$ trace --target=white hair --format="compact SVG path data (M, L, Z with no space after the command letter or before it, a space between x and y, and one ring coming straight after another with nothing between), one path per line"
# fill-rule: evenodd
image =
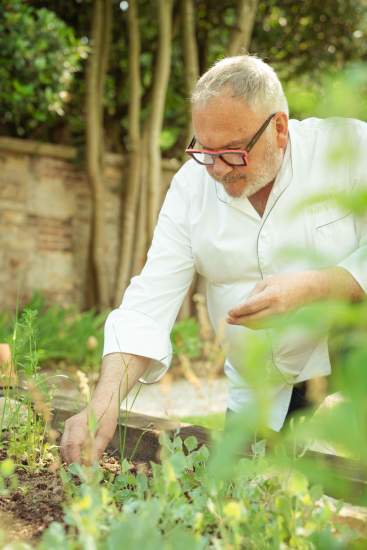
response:
M289 114L288 103L278 76L270 66L259 58L253 55L243 55L225 58L216 62L208 71L203 74L197 82L192 93L191 102L194 106L207 103L212 98L220 95L228 90L232 97L244 99L250 108L265 110L269 114L279 111Z

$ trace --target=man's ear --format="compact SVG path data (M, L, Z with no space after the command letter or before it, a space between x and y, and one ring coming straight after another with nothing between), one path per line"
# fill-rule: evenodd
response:
M278 112L275 117L275 124L277 135L277 143L279 148L285 149L287 145L288 141L288 115L283 112Z

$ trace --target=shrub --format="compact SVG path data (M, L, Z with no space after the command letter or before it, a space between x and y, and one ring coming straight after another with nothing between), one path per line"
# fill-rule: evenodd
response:
M52 12L45 8L37 9L24 3L20 0L8 0L0 14L0 47L2 54L2 60L0 68L0 102L5 130L14 132L20 136L42 124L50 124L58 117L64 115L64 104L69 100L69 90L74 73L80 69L81 61L87 54L87 47L82 40L76 38L74 30L68 26Z

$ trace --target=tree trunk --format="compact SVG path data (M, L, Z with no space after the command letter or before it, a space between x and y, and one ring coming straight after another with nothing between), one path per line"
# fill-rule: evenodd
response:
M152 93L151 113L149 119L149 168L148 172L149 176L148 183L148 226L149 238L152 237L160 205L161 165L160 136L162 127L167 88L170 70L171 54L172 14L173 0L158 0L159 34L159 40L157 56L157 63L153 77L154 81Z
M123 220L119 269L117 279L115 302L119 304L130 278L133 260L133 247L137 224L138 202L141 184L141 176L142 148L140 130L141 98L140 55L141 45L140 38L138 12L137 0L130 0L128 14L129 36L129 103L128 122L129 134L128 138L129 156L129 166L128 170L126 200L124 205Z
M149 133L146 127L142 138L141 173L141 175L138 212L136 221L135 242L132 269L131 273L134 275L139 274L145 263L149 239L148 236L148 159L148 145Z
M243 54L247 52L250 44L252 32L256 15L258 4L258 0L238 0L237 5L237 24L233 29L230 38L227 53L228 56L233 56Z
M187 123L184 140L184 147L191 141L193 132L191 118L191 107L189 99L199 76L199 70L198 51L195 27L195 17L194 4L193 0L181 0L182 42L184 61L184 69L185 85L187 100L187 107L186 111L187 117ZM179 320L190 317L194 313L193 306L192 297L196 290L196 284L197 278L195 277L191 286L180 309L178 316Z
M105 194L103 178L104 158L103 129L103 95L107 66L110 39L111 35L112 11L112 5L111 0L95 0L93 7L91 46L92 50L88 59L86 85L86 163L87 173L92 192L92 202L93 206L92 219L92 251L97 290L97 306L102 309L110 306L110 293L108 271L106 258L104 206L104 200Z
M187 99L187 111L188 123L186 129L186 134L185 143L188 144L191 139L192 133L191 112L189 99L191 95L194 85L195 85L199 75L198 52L195 28L194 5L192 0L181 0L181 6L183 34L184 71Z

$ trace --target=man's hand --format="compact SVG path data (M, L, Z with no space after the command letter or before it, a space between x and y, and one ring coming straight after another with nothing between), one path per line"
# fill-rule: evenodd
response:
M150 363L150 359L145 357L135 355L119 353L112 353L104 356L100 378L92 399L88 407L70 418L66 422L61 444L61 455L67 463L83 461L89 463L99 459L113 436L117 425L120 404L146 370Z
M117 404L115 404L115 412L109 408L99 419L95 410L90 406L79 413L66 420L65 427L61 443L61 451L63 459L68 463L79 462L91 463L97 461L102 455L115 432L117 424ZM90 424L97 423L97 430L93 435Z
M346 269L339 267L333 267L327 269L275 275L268 277L256 285L245 302L229 311L227 321L230 324L246 326L253 329L270 327L273 317L291 312L313 302L324 299L344 299L354 301L362 299L364 295L363 290L354 278Z
M322 297L325 292L324 287L325 282L318 271L309 271L300 273L282 274L271 276L258 283L251 292L246 302L232 309L228 313L227 322L230 324L247 326L249 328L264 328L271 324L271 319L275 316L288 313Z

